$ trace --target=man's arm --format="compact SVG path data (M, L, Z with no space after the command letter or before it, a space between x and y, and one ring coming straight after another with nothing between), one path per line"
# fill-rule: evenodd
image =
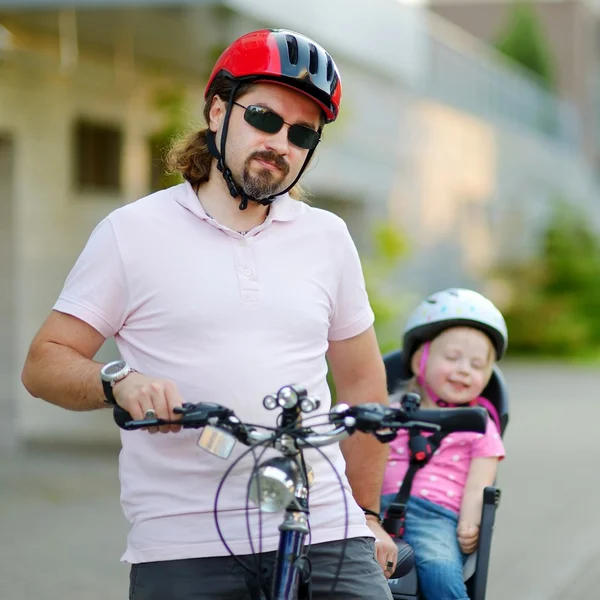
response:
M371 326L367 331L349 339L330 342L327 355L336 387L338 401L352 405L373 402L387 404L387 393L385 369L378 347L374 330ZM389 449L387 445L382 444L371 435L358 432L341 442L341 448L347 464L346 473L352 488L354 496L359 506L379 513L380 497L386 461Z
M100 377L100 371L103 365L91 360L106 339L89 324L73 316L53 310L32 342L21 376L24 385L30 394L66 409L78 411L88 411L107 407ZM114 385L113 391L116 402L136 419L142 419L147 409L153 409L159 419L177 420L181 417L174 413L174 408L182 405L183 401L174 383L137 373L132 373ZM177 432L181 426L174 424L159 427L160 433ZM157 429L151 428L150 432L155 433Z
M327 355L335 383L339 401L352 405L373 402L387 404L387 392L385 368L379 350L374 330L371 326L367 331L354 337L340 341L331 341ZM346 473L355 499L359 506L379 514L381 490L389 446L378 442L373 436L358 432L341 442L340 446L346 462ZM395 568L397 557L397 546L379 523L379 519L371 515L366 515L367 523L376 538L376 555L386 577L390 577Z
M106 339L96 329L76 317L53 310L32 342L21 376L23 384L31 395L70 410L85 411L106 407L100 377L101 364L91 360Z

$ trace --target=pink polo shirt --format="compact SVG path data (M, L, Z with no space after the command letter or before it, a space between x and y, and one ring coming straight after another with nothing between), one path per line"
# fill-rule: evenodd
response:
M329 340L342 340L363 333L375 320L367 296L358 255L344 222L335 215L283 196L273 204L267 220L244 237L208 217L188 183L152 195L114 211L97 226L68 277L55 309L78 317L107 337L114 336L122 358L142 373L174 381L187 402L212 401L232 408L243 421L273 426L276 414L263 408L262 398L289 383L301 383L321 398L323 412L331 407L325 355ZM214 457L195 446L200 432L187 429L176 434L152 435L143 431L121 433L122 447L119 463L122 510L132 526L123 560L131 563L228 555L216 529L213 513L216 490L226 470L247 449L239 443L228 461ZM345 524L343 493L349 508L348 537L373 536L353 498L344 474L345 464L338 444L322 449L343 479L343 492L327 461L314 449L304 454L316 473L310 496L312 543L343 539ZM219 525L228 547L236 554L250 554L246 518L246 489L253 461L250 455L240 462L227 479L218 499ZM262 546L259 534L259 512L250 504L253 549L276 550L282 514L262 516Z

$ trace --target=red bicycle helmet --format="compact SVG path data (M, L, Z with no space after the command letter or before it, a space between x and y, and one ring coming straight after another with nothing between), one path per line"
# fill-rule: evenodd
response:
M218 75L224 75L240 82L263 81L273 81L296 89L317 102L324 112L326 123L333 122L338 115L342 92L340 74L331 56L318 44L306 36L288 30L278 29L264 29L249 33L236 40L221 54L214 67L205 90L205 99L213 82Z

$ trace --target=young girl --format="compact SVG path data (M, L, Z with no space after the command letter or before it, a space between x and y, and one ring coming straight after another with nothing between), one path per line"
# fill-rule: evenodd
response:
M484 487L494 484L498 463L504 456L504 449L495 420L490 417L485 434L461 432L446 436L427 464L416 472L407 504L403 539L413 547L421 591L427 600L469 600L462 574L463 560L477 548ZM434 294L425 299L411 316L404 331L403 358L406 367L414 376L410 389L421 394L421 408L453 407L487 403L480 396L491 376L494 362L502 357L507 345L507 330L503 316L493 303L476 292L464 289L450 289ZM382 493L382 510L384 514L397 493L409 466L408 434L402 431L391 444ZM392 403L399 400L400 394L391 398Z

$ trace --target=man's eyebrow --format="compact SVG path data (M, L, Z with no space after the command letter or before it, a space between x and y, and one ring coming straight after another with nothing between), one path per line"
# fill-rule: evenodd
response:
M299 121L292 124L304 126L316 131L319 129L319 124L315 125L315 124L308 121ZM257 102L252 104L255 106L258 106L269 110L280 116L278 112L274 110L271 106L263 102Z

